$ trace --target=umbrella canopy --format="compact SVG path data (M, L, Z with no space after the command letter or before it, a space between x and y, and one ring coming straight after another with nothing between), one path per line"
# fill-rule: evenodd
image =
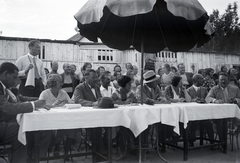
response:
M196 46L198 47L209 41L214 32L212 27L209 22L209 18L205 10L197 0L89 0L75 15L75 19L77 20L81 35L96 43L98 38L100 38L104 44L111 48L122 50L126 50L132 45L136 50L141 51L142 45L144 45L144 52L149 53L153 53L158 52L167 47L171 51L175 52L180 51L187 51Z

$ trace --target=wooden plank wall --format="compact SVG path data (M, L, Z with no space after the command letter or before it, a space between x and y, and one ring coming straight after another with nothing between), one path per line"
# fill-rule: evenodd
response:
M50 70L50 62L54 60L59 62L59 73L63 73L62 66L65 63L72 63L76 64L77 68L77 72L80 72L80 69L84 62L90 62L95 70L99 66L104 66L108 71L112 72L115 65L119 64L122 68L123 73L126 73L125 64L129 62L135 65L139 68L139 74L141 69L141 53L131 48L129 50L121 51L109 48L104 45L81 45L69 43L47 42L42 41L41 44L42 49L40 57L44 62L44 66ZM191 67L194 63L196 71L201 68L205 68L210 67L218 71L222 65L225 65L229 68L233 66L239 65L240 61L240 56L235 54L222 54L214 53L192 52L181 52L175 53L168 51L162 51L156 54L145 54L144 60L148 56L156 58L156 71L160 67L167 63L173 66L177 67L177 64L184 63L186 67L186 71L192 71ZM4 40L0 40L0 63L6 61L15 62L17 58L28 53L28 41ZM99 61L99 57L101 58Z

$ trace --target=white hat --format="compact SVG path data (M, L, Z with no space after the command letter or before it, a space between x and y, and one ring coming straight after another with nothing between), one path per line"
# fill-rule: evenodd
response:
M145 83L150 83L159 79L160 77L158 74L157 76L153 70L150 70L148 71L147 72L143 74L144 82Z

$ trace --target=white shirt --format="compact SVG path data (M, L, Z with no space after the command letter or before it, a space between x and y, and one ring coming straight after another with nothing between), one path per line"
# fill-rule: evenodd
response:
M18 76L24 78L26 78L27 77L25 73L25 71L28 67L31 62L33 65L33 59L34 55L33 57L29 52L27 55L22 56L18 58L15 64L18 67L19 71ZM36 58L36 63L40 77L42 78L42 82L45 86L47 82L47 79L43 65L43 63L37 56Z
M102 97L111 97L113 92L115 91L115 88L111 86L108 86L108 90L101 85L100 88L100 90Z
M179 76L183 77L182 78L182 84L185 85L189 85L189 82L188 82L186 74L183 74Z
M200 87L198 87L194 85L192 85L196 92L197 92Z

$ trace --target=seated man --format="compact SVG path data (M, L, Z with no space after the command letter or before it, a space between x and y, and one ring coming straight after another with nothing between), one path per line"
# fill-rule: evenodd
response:
M40 108L44 106L46 101L42 100L38 100L33 102L22 102L18 101L18 98L7 88L9 88L14 85L14 82L16 78L17 80L19 70L18 69L15 65L9 62L5 62L0 65L0 140L1 144L11 144L13 148L12 153L11 163L26 163L27 161L27 146L25 146L18 141L18 133L19 125L15 122L8 123L5 121L6 117L15 115L22 113L27 113L31 112L36 108ZM40 146L40 156L42 156L46 154L49 143L50 142L51 132L43 135L43 139L41 139Z
M88 70L87 69L84 75L85 81L77 86L74 92L74 99L75 103L78 103L82 105L83 106L97 106L98 102L98 98L102 97L101 92L100 94L100 89L97 85L99 79L98 78L96 71L92 69Z
M88 69L90 70L86 70L84 76L85 81L77 86L74 92L74 99L75 103L81 104L83 106L97 106L98 104L98 100L101 96L102 97L99 86L97 84L99 79L98 78L96 71L92 69ZM91 141L95 141L93 139L93 131L95 131L95 136L97 135L98 140L96 143L96 151L99 152L104 153L105 150L104 147L102 136L102 128L98 128L95 130L90 130L88 131L92 131L91 137ZM89 118L91 118L90 116Z
M223 104L224 103L234 103L240 106L240 91L238 87L233 85L229 84L229 77L227 73L220 73L219 76L219 84L213 87L209 92L206 98L205 97L206 102L211 103ZM217 129L219 137L219 140L225 140L223 139L223 135L222 124L223 122L220 118L219 120L215 120L215 121L217 125Z
M206 88L204 87L203 86L204 79L202 75L200 74L195 74L192 79L193 83L193 85L187 89L188 94L190 95L193 102L205 102L205 97L207 96L208 92ZM189 140L189 144L190 146L194 146L194 142L196 138L196 134L195 134L200 122L198 121L191 121L188 126L190 126ZM214 136L212 124L210 120L204 120L202 124L203 124L203 128L204 128L207 134L209 139L213 140L214 138ZM213 144L213 141L210 141L211 144Z
M141 101L141 91L143 91L143 103L145 103L151 105L157 104L170 103L163 95L158 85L158 79L160 78L159 75L155 75L154 71L152 70L150 70L143 74L144 81L143 90L141 90L141 85L138 86L136 90L136 97L139 102Z
M106 74L104 74L100 76L100 81L101 87L100 85L100 90L102 97L111 97L113 93L115 90L115 88L114 87L110 85L111 80L110 79Z

